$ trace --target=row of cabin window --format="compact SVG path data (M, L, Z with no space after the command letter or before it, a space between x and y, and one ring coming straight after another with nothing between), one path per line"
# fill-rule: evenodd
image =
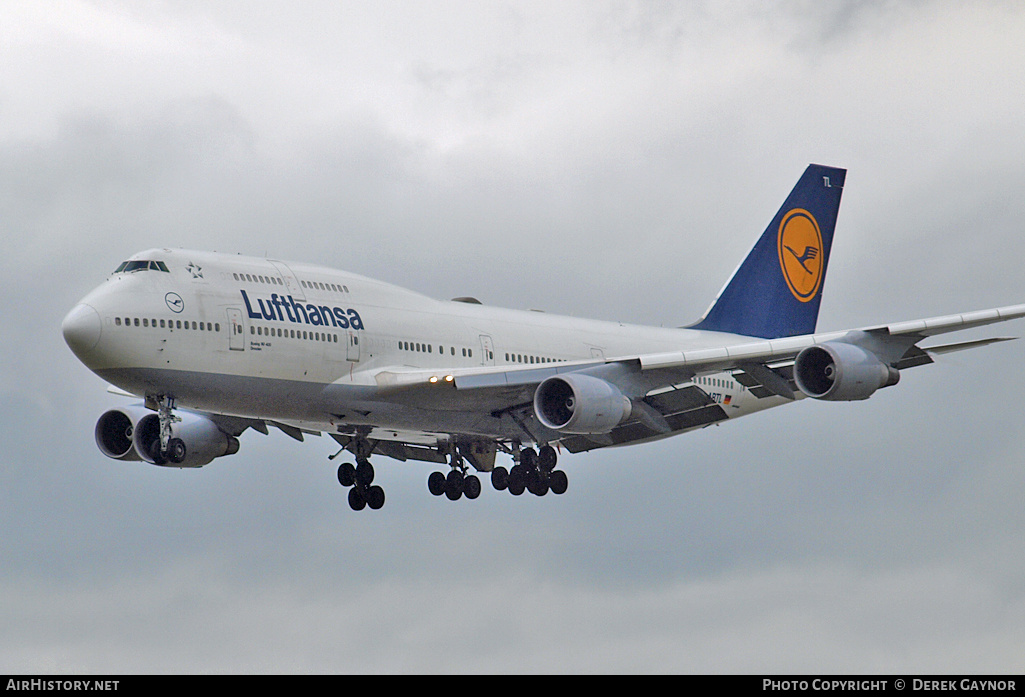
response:
M338 335L318 332L308 332L304 330L286 329L271 327L254 326L250 325L251 334L253 335L283 338L290 338L338 343Z
M340 292L349 293L348 286L329 283L301 280L300 282L304 288L309 288L334 291L335 292Z
M159 328L177 329L220 332L220 327L219 323L202 322L191 321L191 328L189 320L171 320L159 319ZM158 320L147 318L127 318L115 317L115 326L158 327Z
M401 350L420 352L433 353L433 345L416 342L403 341L399 341L398 345ZM464 347L461 349L462 357L472 357L472 350ZM438 345L438 353L444 355L444 346ZM450 355L456 356L456 349L453 345L450 349Z
M518 354L505 353L505 358L507 362L516 363L523 363L536 364L564 362L564 360L545 357L540 357Z
M701 377L696 379L697 384L703 384L709 386L720 387L724 388L732 386L732 384L727 384L726 380L719 379L713 378Z
M284 286L283 280L277 277L266 276L241 273L233 273L235 280L240 281L256 282ZM301 285L305 288L312 289L319 288L320 290L349 293L347 286L328 283L301 280Z
M236 281L242 281L255 282L284 286L285 284L280 278L267 276L257 275L242 273L232 273Z

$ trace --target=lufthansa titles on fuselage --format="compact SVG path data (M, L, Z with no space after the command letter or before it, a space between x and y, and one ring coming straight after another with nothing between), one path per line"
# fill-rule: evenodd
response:
M281 296L275 293L271 295L269 300L254 298L256 305L255 309L245 290L240 290L249 318L257 320L284 321L320 326L329 326L347 329L363 330L364 326L361 317L355 309L332 306L301 303L296 301L290 296Z

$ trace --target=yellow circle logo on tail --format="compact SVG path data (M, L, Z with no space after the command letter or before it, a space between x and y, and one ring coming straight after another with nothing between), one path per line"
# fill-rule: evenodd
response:
M801 209L792 209L784 215L779 228L778 239L778 255L783 276L794 297L801 302L808 302L815 298L820 290L823 273L823 244L820 230L816 220L808 211Z

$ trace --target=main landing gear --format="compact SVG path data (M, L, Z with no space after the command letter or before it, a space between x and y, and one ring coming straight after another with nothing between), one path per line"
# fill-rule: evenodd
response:
M344 487L351 487L348 496L348 502L352 510L359 511L369 506L373 511L382 508L385 502L385 494L382 487L373 484L375 472L369 460L370 452L373 448L368 443L362 441L357 443L356 452L356 464L345 462L339 466L337 474L339 483Z
M493 488L498 491L507 490L517 497L526 491L538 496L543 496L550 492L559 495L565 493L568 487L568 478L564 471L556 469L557 453L553 447L546 445L536 452L529 448L521 450L516 454L517 463L509 471L504 467L495 467L490 474ZM454 501L463 496L470 499L478 498L481 490L480 481L476 475L466 473L467 467L457 455L452 455L451 472L446 475L441 472L433 472L428 479L428 488L435 497L443 495Z
M568 487L568 478L564 471L555 469L557 464L557 453L551 445L544 445L536 452L529 448L521 450L519 454L519 460L508 473L504 467L496 467L492 472L492 485L497 490L507 490L515 496L521 495L525 490L537 496L544 496L550 491L558 496L565 493Z
M481 493L481 484L479 478L472 473L467 474L468 469L464 459L454 450L450 457L451 470L447 475L437 471L432 473L428 478L428 489L435 496L445 495L448 499L454 501L464 496L469 499L476 499Z

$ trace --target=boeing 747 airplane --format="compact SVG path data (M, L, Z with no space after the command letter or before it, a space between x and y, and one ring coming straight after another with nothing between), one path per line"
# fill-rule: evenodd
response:
M435 496L476 499L481 493L480 474L487 474L496 491L564 494L569 480L558 464L559 453L651 442L809 397L829 401L861 400L898 382L901 370L933 362L933 356L1001 341L1003 337L919 347L930 336L1025 317L1025 304L816 335L817 318L846 170L811 164L704 316L688 328L658 328L494 308L469 297L440 301L369 278L316 265L197 251L153 249L132 256L75 306L63 321L63 336L74 354L116 392L142 401L108 410L97 421L94 440L107 457L173 467L200 467L239 450L239 438L248 428L266 434L271 426L296 439L327 433L349 457L337 470L353 510L382 507L386 494L375 482L371 456L437 463L427 485ZM512 468L496 464L499 452L512 457Z

